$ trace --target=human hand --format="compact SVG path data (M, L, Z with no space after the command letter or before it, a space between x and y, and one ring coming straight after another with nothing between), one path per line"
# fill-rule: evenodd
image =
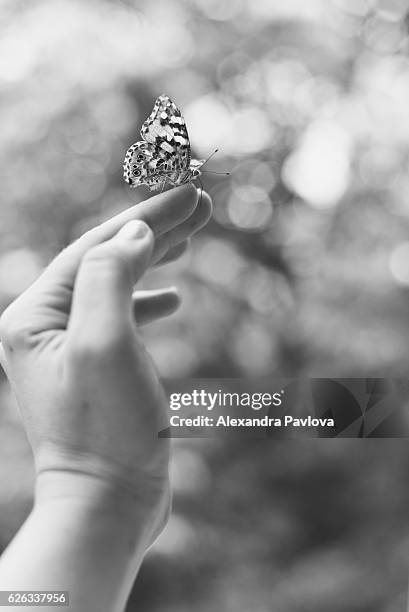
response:
M184 250L188 237L208 221L211 213L211 200L204 192L199 202L197 190L189 184L158 195L123 212L85 234L61 253L30 288L8 307L1 318L2 361L18 402L24 426L33 450L37 479L36 494L38 500L63 497L86 498L122 506L124 511L146 516L147 540L154 538L165 522L169 508L168 461L168 441L157 437L165 407L165 398L152 363L141 339L137 323L159 317L177 307L178 298L173 290L132 295L133 286L152 263L172 259Z

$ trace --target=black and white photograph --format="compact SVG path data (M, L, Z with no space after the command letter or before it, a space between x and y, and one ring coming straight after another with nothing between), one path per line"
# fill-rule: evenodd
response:
M409 0L0 0L0 611L123 612L409 612Z

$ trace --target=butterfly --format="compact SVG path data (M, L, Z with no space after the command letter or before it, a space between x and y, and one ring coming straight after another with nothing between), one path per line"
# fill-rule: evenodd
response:
M142 185L148 185L151 190L163 189L167 183L173 186L181 185L190 182L201 175L200 167L208 160L192 159L189 137L185 121L180 111L168 95L160 95L155 102L152 112L143 124L140 133L142 140L135 143L127 150L123 166L124 172L124 180L133 188Z

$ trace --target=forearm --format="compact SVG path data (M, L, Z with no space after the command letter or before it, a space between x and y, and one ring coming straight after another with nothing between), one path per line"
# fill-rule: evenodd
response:
M125 607L127 599L148 544L146 521L122 511L120 503L116 513L114 504L102 503L92 495L87 499L75 499L69 495L63 498L53 497L38 500L31 514L0 560L0 590L69 591L70 612L99 612L103 610L109 612L121 612ZM54 610L67 611L66 607L53 607ZM27 610L27 607L12 607L13 610ZM40 612L43 607L36 607Z

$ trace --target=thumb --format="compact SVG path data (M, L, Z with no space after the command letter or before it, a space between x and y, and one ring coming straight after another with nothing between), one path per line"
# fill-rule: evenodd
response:
M132 220L125 225L113 238L89 250L82 259L75 281L71 313L68 329L69 335L81 334L81 337L103 338L123 336L121 332L128 333L130 325L134 329L132 294L133 288L138 279L142 276L149 265L154 245L154 235L148 225L139 220Z

